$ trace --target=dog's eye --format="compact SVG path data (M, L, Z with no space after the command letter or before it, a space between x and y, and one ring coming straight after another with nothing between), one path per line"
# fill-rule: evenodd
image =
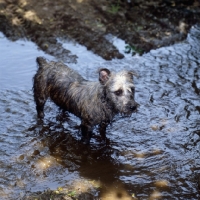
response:
M116 94L114 95L121 96L123 92L121 89L120 89L114 92Z

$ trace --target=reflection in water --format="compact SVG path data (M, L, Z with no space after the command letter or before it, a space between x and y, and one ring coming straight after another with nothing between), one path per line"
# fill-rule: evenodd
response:
M94 181L93 189L97 185L98 190L91 190L95 196L99 196L103 199L131 199L131 195L139 199L198 199L198 190L195 177L200 171L199 151L200 147L200 109L199 93L200 83L199 79L200 75L199 41L200 35L199 26L192 28L187 42L165 48L161 48L139 57L128 58L106 62L99 60L87 62L87 52L85 52L85 63L81 57L81 63L70 65L75 69L81 72L83 76L89 79L97 79L97 69L102 66L112 69L133 69L138 72L140 76L136 81L136 99L140 104L139 112L128 118L119 118L107 129L107 136L110 142L106 145L102 142L98 133L95 129L90 146L80 143L81 136L79 132L79 119L71 115L62 115L59 109L52 102L47 102L44 123L37 121L35 107L31 91L32 85L31 79L36 70L35 57L43 53L37 51L28 43L19 41L15 43L8 42L5 38L1 38L2 42L14 48L24 49L29 48L31 54L23 52L25 60L21 59L21 54L15 57L14 61L9 60L5 53L0 59L2 71L0 81L1 86L0 105L1 112L0 119L0 196L4 199L12 199L17 196L22 196L28 191L36 191L48 188L55 189L60 186L82 184L79 180Z

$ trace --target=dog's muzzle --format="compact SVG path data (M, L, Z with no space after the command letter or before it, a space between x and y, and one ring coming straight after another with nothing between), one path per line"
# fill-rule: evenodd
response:
M135 102L127 104L126 109L129 113L136 112L139 105L137 102Z

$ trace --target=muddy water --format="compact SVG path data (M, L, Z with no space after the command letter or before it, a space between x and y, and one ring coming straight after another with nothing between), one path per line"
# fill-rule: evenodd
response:
M41 191L48 188L53 189L78 182L89 180L97 182L102 186L93 194L104 199L131 199L132 194L139 199L198 199L198 187L196 181L196 174L200 173L200 58L199 54L200 46L200 27L196 26L192 28L187 40L183 43L165 48L160 48L142 56L127 57L122 60L105 61L99 57L92 54L83 47L65 41L72 52L78 56L78 64L68 64L80 72L83 76L92 80L97 79L97 70L100 66L115 70L125 69L133 69L138 72L139 76L135 81L136 88L136 98L140 105L139 112L128 118L117 117L107 131L108 145L103 144L97 131L95 131L89 147L80 142L81 137L78 130L79 119L71 115L61 115L60 111L52 102L47 102L45 109L46 116L43 124L38 123L32 93L32 77L36 70L35 57L44 56L50 59L55 59L38 50L33 43L22 41L10 42L1 33L0 38L0 112L0 199L16 199L22 197L28 192Z

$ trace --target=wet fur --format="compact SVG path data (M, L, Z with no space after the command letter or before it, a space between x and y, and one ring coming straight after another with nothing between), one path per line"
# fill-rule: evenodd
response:
M128 85L126 87L133 84L133 73L125 71L120 72L117 76L113 72L113 74L107 69L102 69L99 78L99 82L93 82L86 80L80 75L75 71L71 69L67 66L60 62L54 62L52 61L48 63L44 58L38 56L37 60L38 66L39 64L38 70L33 79L34 83L33 87L34 97L35 102L38 115L39 119L44 117L44 104L49 96L53 102L63 109L81 118L82 132L86 134L91 133L93 126L99 125L105 129L107 125L111 122L114 116L119 113L127 112L123 103L119 101L114 93L117 87L122 87L119 85ZM126 84L116 80L118 75L118 78L121 76L126 76ZM130 93L127 97L127 106L130 100L135 106L136 104Z

